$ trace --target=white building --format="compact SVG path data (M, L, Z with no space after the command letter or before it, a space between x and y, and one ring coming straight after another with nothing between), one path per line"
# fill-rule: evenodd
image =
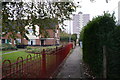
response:
M83 14L83 26L86 26L90 19L90 14Z
M90 19L90 15L88 14L84 14L81 12L77 13L79 14L73 14L73 26L72 24L73 30L73 34L79 34L82 28L83 27L88 23Z
M120 0L118 3L118 25L120 25Z
M81 23L82 20L81 15L77 14L73 14L73 26L72 24L73 30L73 34L79 34L80 28L82 26Z

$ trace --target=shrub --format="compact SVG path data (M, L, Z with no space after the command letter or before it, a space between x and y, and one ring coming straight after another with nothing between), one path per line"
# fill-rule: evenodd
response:
M16 46L10 45L12 44L3 43L2 46L2 50L17 50Z
M63 31L61 31L60 34L60 41L63 42L69 42L69 40L70 34L67 33Z
M84 30L86 26L84 26L80 32L79 39L79 41L82 41L83 39L84 34Z
M116 27L114 31L112 31L109 35L109 40L108 44L109 42L108 49L108 50L109 55L108 53L107 58L108 62L107 60L108 64L108 68L107 66L108 70L108 74L109 72L108 77L111 78L120 78L120 26L119 26L117 27Z
M28 46L25 48L28 50L32 49L32 47Z
M61 38L60 36L60 41L63 42L69 42L69 36L62 36Z
M26 52L33 53L40 53L42 50L42 48L38 47L27 46L27 48L26 49L28 50L25 50Z
M95 75L98 77L102 77L103 73L102 75L103 71L103 48L104 44L106 47L108 44L108 39L109 41L108 35L110 32L114 30L115 26L114 16L107 13L106 14L105 12L103 16L99 16L95 18L91 21L88 23L83 32L84 32L83 35L83 58L84 62L86 62L90 67L94 74Z

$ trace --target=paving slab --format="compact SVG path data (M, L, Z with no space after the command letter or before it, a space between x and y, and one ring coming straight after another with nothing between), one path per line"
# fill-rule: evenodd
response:
M80 46L76 46L72 53L71 53L65 61L61 69L60 70L60 71L57 76L56 78L81 78L79 79L84 78L83 72L82 61L82 48L81 50Z

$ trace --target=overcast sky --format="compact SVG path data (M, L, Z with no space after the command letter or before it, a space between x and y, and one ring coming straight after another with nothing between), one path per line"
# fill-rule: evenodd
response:
M81 2L78 4L82 6L82 7L76 10L78 11L76 13L80 12L80 11L84 13L85 14L90 14L91 19L95 16L103 14L104 11L109 11L111 14L114 10L115 11L115 15L117 18L118 12L118 3L120 0L109 0L109 3L106 3L106 0L94 0L96 1L92 3L92 2L89 1L91 0L75 0L75 2Z
M80 11L84 13L85 14L90 14L91 19L96 16L98 15L102 15L104 11L110 11L108 12L113 13L113 11L115 11L115 15L117 18L118 14L118 3L120 0L108 0L108 3L106 3L106 0L93 0L96 2L90 2L90 0L72 0L70 1L75 1L76 3L79 2L79 6L80 4L81 8L77 9L76 13L80 12ZM24 1L29 1L27 2L31 1L35 1L40 2L38 1L43 1L43 2L47 0L23 0ZM49 1L60 1L64 2L65 1L65 2L69 0L48 0Z
M113 13L113 11L115 11L116 21L118 18L118 3L120 0L109 0L109 3L106 3L106 0L94 0L97 1L93 3L91 2L89 1L91 0L74 0L77 4L77 2L81 2L78 4L82 7L80 9L79 7L75 13L78 14L78 12L83 12L83 14L90 14L90 19L91 21L93 17L100 15L102 15L104 11L110 11L108 12ZM70 23L71 22L67 21L64 23L68 26L65 26L67 32L69 33L70 31L68 30L71 30L71 34L72 32L72 26L71 29L70 28Z

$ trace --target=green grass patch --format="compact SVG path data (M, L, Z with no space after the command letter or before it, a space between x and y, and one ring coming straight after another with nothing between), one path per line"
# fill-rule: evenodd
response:
M16 61L18 57L23 57L23 59L26 59L28 54L31 54L33 56L35 55L33 53L35 53L33 52L33 53L28 53L28 52L26 52L26 50L22 51L13 52L8 54L2 54L2 61L4 61L4 60L10 60L13 63L16 62ZM56 46L47 46L47 47L28 47L29 49L28 50L34 50L34 51L38 51L41 52L44 49L46 50L46 49L50 49L50 48L56 48ZM2 51L2 53L11 52L11 51ZM59 45L58 47L60 47ZM12 50L13 51L13 50Z
M27 53L24 51L18 51L16 52L15 52L7 54L3 54L2 57L2 61L7 60L11 60L12 63L16 62L17 58L19 57L23 57L23 59L26 59L27 55L31 53ZM35 54L30 54L33 56Z

